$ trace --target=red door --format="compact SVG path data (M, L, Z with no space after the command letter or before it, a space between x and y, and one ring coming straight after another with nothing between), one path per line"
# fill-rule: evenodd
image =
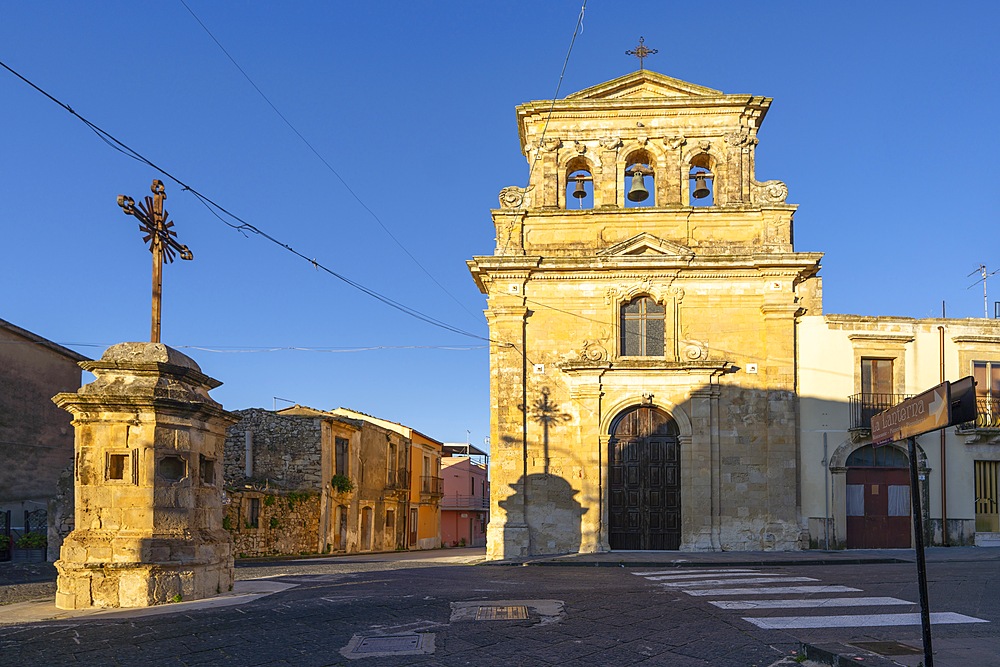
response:
M904 468L866 467L850 467L847 472L847 548L909 548L911 544L911 507L909 477L909 470Z

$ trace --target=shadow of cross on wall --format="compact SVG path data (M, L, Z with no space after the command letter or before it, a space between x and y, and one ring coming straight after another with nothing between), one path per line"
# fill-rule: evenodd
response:
M526 412L527 418L542 425L543 437L543 450L544 474L549 474L549 429L551 425L560 422L566 422L572 420L572 415L560 411L559 406L550 399L550 388L543 386L540 391L541 396L533 401L527 411L523 404L518 406L518 409Z

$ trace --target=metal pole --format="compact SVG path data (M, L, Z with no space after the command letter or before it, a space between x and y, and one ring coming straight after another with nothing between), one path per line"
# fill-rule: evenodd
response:
M917 568L924 656L924 667L933 667L933 657L925 559L924 548L923 525L918 480L916 446L915 436L907 439L910 469L911 506Z

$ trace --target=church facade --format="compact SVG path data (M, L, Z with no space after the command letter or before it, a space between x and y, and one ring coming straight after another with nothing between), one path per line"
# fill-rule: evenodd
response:
M530 168L527 188L505 187L491 216L496 228L496 251L468 262L479 289L488 296L487 318L490 328L492 493L487 555L499 559L550 553L643 549L720 550L793 549L808 546L808 536L799 518L799 435L795 364L797 317L821 314L820 253L795 252L791 224L795 210L782 181L757 181L754 165L758 131L772 101L767 97L728 94L643 70L553 101L530 102L517 107L521 148Z

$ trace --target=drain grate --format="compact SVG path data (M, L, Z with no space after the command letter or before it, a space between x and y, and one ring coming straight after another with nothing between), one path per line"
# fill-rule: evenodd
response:
M878 654L886 656L895 655L920 655L924 652L922 648L918 648L893 641L872 641L870 642L852 642L853 646Z
M477 621L512 620L524 620L528 619L528 611L526 606L479 606L475 617Z
M353 653L393 653L418 651L422 648L423 634L408 634L404 635L369 637L363 638L353 649Z

